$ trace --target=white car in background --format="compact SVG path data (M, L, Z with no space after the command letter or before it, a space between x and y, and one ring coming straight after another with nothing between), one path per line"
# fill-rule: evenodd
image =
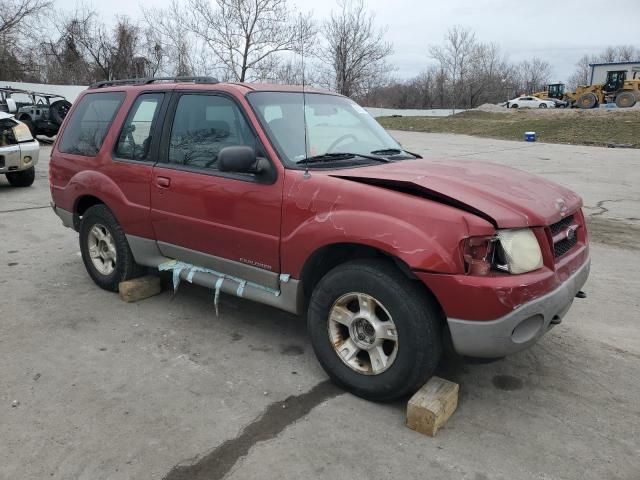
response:
M35 177L35 165L38 163L40 146L38 141L34 139L27 125L15 119L13 115L0 111L0 174L5 174L8 181L12 186L19 187L27 187L33 184Z
M530 96L523 96L510 100L506 104L507 108L555 108L555 103L550 100L542 100L536 97Z

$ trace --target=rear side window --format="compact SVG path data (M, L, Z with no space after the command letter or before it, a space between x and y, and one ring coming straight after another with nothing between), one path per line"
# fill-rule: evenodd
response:
M116 157L123 159L136 160L143 161L148 159L152 139L152 135L158 115L159 109L165 94L159 93L141 94L136 100L129 113L119 136L115 151Z
M94 93L84 96L74 111L66 126L58 149L64 153L88 156L95 156L99 151L113 119L125 97L125 92L105 92L103 93Z

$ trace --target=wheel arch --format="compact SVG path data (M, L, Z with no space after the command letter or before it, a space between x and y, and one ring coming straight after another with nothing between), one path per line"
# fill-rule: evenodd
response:
M96 171L87 169L79 172L72 176L64 186L54 184L54 199L59 206L73 213L74 217L74 224L79 225L80 218L86 209L97 203L106 205L126 233L146 237L150 236L148 231L150 206L129 201L117 183L106 174Z
M433 293L413 272L410 267L404 260L381 249L368 245L357 243L345 242L325 245L315 250L307 259L302 268L300 277L305 309L316 285L329 271L338 266L351 260L368 258L385 260L391 263L431 299L440 311L444 319L444 311L439 301Z
M87 210L93 206L102 204L108 207L106 203L100 198L94 195L90 194L86 194L77 198L74 204L73 213L73 217L74 227L76 231L79 230L80 222L81 218Z

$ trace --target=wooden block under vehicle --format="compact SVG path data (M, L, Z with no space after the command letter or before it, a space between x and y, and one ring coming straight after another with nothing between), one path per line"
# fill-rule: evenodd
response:
M126 302L135 302L158 294L162 292L160 277L157 276L148 275L119 283L119 294L121 299Z
M438 430L449 418L454 412L457 406L458 400L459 384L437 377L432 377L425 385L412 396L407 405L407 418L406 422L408 427L421 433L430 436L435 436Z

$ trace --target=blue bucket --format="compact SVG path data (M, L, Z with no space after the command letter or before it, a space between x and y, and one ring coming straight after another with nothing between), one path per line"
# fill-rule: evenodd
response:
M529 131L531 132L525 132L524 135L524 140L528 142L535 142L536 140L536 134L537 133Z

